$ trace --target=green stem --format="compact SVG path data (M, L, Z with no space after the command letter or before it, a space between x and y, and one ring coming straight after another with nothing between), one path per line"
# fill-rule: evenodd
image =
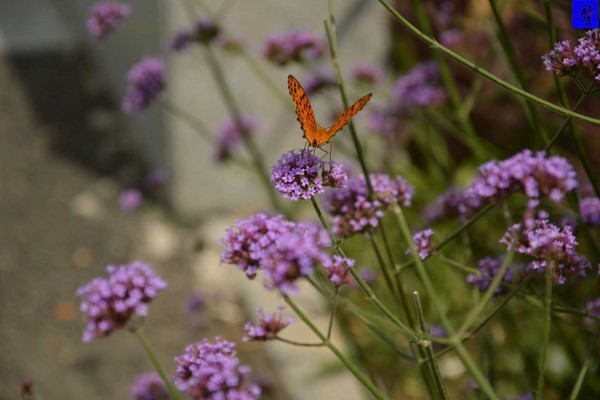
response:
M390 274L375 240L373 234L370 230L368 233L369 241L371 244L374 252L378 261L379 266L387 286L390 292L393 296L397 298L398 294L397 289L393 282L395 282L391 278Z
M184 109L168 101L164 101L163 104L165 109L169 112L175 117L186 123L186 124L201 136L208 143L212 143L213 139L210 129L201 120L191 113Z
M570 123L573 119L571 117L567 117L563 122L557 131L552 137L546 145L545 150L549 152L556 142L561 134ZM588 94L589 93L584 91L573 108L571 110L575 111L582 105Z
M327 337L328 341L330 339L334 321L337 309L339 298L339 289L337 286L335 290L334 302L328 325L327 333Z
M403 323L384 305L371 288L362 278L355 268L347 268L363 292L367 297L383 315L395 325L398 329L402 331L405 336L411 340L418 340L418 336L413 333L415 332ZM315 199L311 197L311 202L323 226L328 233L337 255L343 258L348 258L342 248L341 250L340 242L334 235L324 217Z
M543 335L541 351L539 362L538 380L537 381L536 400L543 400L543 393L545 378L545 374L550 335L550 329L552 310L552 297L554 266L547 266L545 273L545 285L544 308Z
M490 80L499 86L530 101L538 104L556 113L589 123L596 126L600 126L600 120L577 113L543 99L515 86L493 74L457 53L443 46L437 41L424 33L412 24L396 10L391 6L387 0L377 0L382 6L388 10L393 17L397 20L413 34L433 48L438 50L477 73Z
M223 70L211 46L205 46L208 63L212 73L223 97L226 105L230 113L233 117L240 132L246 146L252 158L255 169L268 195L273 207L284 215L288 214L281 206L273 187L261 154L251 135L246 130L242 122L242 115L240 110L224 75Z
M442 55L437 52L433 52L433 56L438 66L441 80L445 87L451 104L457 119L463 131L465 142L469 147L475 156L482 162L486 160L491 156L493 152L487 151L486 147L478 136L470 120L469 113L463 111L463 103L456 82L448 65ZM423 1L419 0L413 0L413 5L415 9L417 19L423 32L429 37L434 33Z
M499 400L498 396L477 365L471 357L459 338L456 337L455 332L447 317L446 310L443 309L441 302L438 298L432 283L414 246L411 233L408 224L400 207L394 206L394 213L401 230L408 244L417 268L417 272L423 284L443 328L449 335L452 339L452 344L465 367L479 385L484 394L493 400Z
M382 393L352 361L348 358L335 346L329 340L313 323L295 303L289 296L283 294L283 297L286 302L294 311L298 316L317 336L347 368L365 387L376 399L387 399L384 393Z
M509 38L504 24L496 3L496 0L488 0L497 26L497 31L498 39L504 51L510 70L522 89L529 92L521 66L519 64L517 54ZM536 134L543 137L545 143L548 143L549 139L547 133L541 124L537 111L531 102L524 101L523 104L525 114Z
M303 343L290 340L277 336L276 335L276 340L280 341L284 343L296 346L303 347L323 347L326 345L322 342L316 343Z
M426 356L428 365L436 387L439 398L448 400L448 396L444 381L441 375L438 364L433 352L431 340L422 340L419 344L424 349ZM423 310L418 292L414 291L413 294L413 298L417 315L419 322L422 335L427 332Z
M164 383L169 395L172 400L179 400L181 399L179 391L175 387L172 382L167 376L162 367L159 361L157 356L149 342L143 333L141 325L132 330L140 342L152 364Z
M594 336L591 342L589 347L587 356L585 361L581 368L579 373L575 384L569 397L569 400L576 400L578 396L582 386L584 380L589 368L592 359L594 354L595 345L599 335L600 331L597 331Z

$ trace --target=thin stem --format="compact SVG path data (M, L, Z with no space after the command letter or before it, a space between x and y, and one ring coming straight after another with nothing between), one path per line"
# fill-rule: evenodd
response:
M336 313L339 299L339 289L337 286L335 289L334 301L331 314L330 317L327 332L327 337L328 341L331 337L331 334Z
M492 387L459 339L456 338L454 330L448 319L445 310L441 307L441 302L438 298L432 283L416 250L413 242L412 237L408 224L400 207L395 205L394 211L398 224L409 245L410 250L416 265L418 274L424 286L443 328L449 335L452 339L452 344L455 348L458 355L465 367L470 373L479 385L484 394L493 400L500 400Z
M292 345L302 347L324 347L325 343L321 342L317 343L303 343L290 340L283 338L279 336L276 336L276 340Z
M576 400L579 394L582 385L589 368L591 360L592 360L594 353L596 342L600 333L600 331L596 331L588 349L588 353L585 361L581 368L579 373L575 384L569 397L569 400Z
M324 336L322 332L318 329L308 317L296 304L289 296L283 294L283 297L286 302L294 311L303 322L322 340L324 345L327 346L346 367L365 387L376 399L387 399L384 393L381 392L354 363L341 352L337 347L332 344L328 338Z
M198 133L200 137L209 143L212 143L213 139L210 129L205 125L203 121L198 118L193 114L171 102L165 100L163 103L165 109L169 112L175 117L183 121L184 122L197 133Z
M236 101L224 75L223 70L211 46L205 46L208 63L212 73L223 97L226 105L230 113L233 117L239 131L252 158L255 169L268 195L273 207L284 214L288 214L281 206L272 185L265 165L261 154L251 135L246 130L242 122L242 115Z
M557 131L552 137L545 147L545 151L549 151L554 145L562 133L572 120L572 117L567 117L563 122ZM589 93L586 91L584 91L576 103L572 110L575 111L581 106Z
M396 10L391 6L387 0L377 0L380 4L390 12L393 17L397 20L413 34L433 48L438 50L472 70L507 90L528 100L538 104L556 113L589 123L596 126L600 126L600 120L577 113L543 99L515 86L482 68L464 57L442 45L437 41L424 33L412 24Z
M537 383L537 388L535 396L536 400L543 400L543 393L545 378L545 374L550 335L550 329L552 310L552 296L553 284L554 266L547 266L545 273L545 286L544 309L543 334L541 352L539 362L538 378Z
M167 376L162 367L159 361L157 356L149 342L143 333L143 330L141 326L136 326L132 331L136 336L140 342L152 364L157 372L161 378L172 400L179 400L181 399L179 391L175 387L172 382Z
M422 340L419 344L424 350L427 358L427 362L436 387L439 399L448 399L448 396L444 381L433 353L432 344L430 340ZM424 334L427 332L423 310L418 292L414 291L413 294L413 298L417 315L419 322L421 333Z
M374 252L378 261L379 266L382 273L387 286L390 292L394 297L398 297L397 289L392 280L388 270L376 242L372 232L370 230L368 233L369 241L371 244Z

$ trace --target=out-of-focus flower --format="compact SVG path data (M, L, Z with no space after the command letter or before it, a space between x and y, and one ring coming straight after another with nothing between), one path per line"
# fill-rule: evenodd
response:
M325 268L328 278L337 289L342 285L351 283L351 278L349 274L349 268L353 268L355 264L355 260L353 259L341 257L337 255L335 255L327 260L323 265Z
M449 1L445 1L439 5L437 12L435 15L435 19L439 33L439 39L441 44L447 47L450 47L460 41L463 35L462 29L453 26L455 11L455 4Z
M175 34L170 40L167 47L172 51L182 51L187 49L194 42L202 44L208 44L219 35L220 30L217 24L210 18L206 16L199 16L195 21L192 27L185 28L175 33Z
M486 291L489 287L492 281L499 273L504 257L493 258L489 257L486 257L478 261L478 269L481 274L468 274L466 278L467 282L475 286L482 291ZM513 277L513 273L510 267L508 267L501 281L505 283L510 283ZM500 285L495 289L494 294L498 295L506 291L502 285Z
M129 212L135 210L140 207L143 201L143 195L138 189L134 188L127 188L120 193L119 200L119 204L122 211Z
M416 251L421 259L424 260L430 256L435 249L435 244L431 241L434 231L430 229L427 229L422 231L418 232L413 235L413 240ZM406 254L410 254L410 249L406 249Z
M243 134L250 135L255 135L259 128L258 120L253 116L249 114L242 114L239 121L237 121L232 117L228 118L219 125L216 134L216 140L215 149L213 157L216 161L222 162L231 159L237 148L242 142L243 138Z
M373 189L373 196L369 199L369 190L364 176L348 180L348 189L334 189L325 194L325 207L332 217L332 227L335 235L347 236L358 233L364 232L369 229L376 227L385 210L389 209L394 203L403 206L409 206L413 195L413 190L402 177L397 177L393 180L385 174L371 174L370 179Z
M446 93L441 87L439 81L439 74L437 64L433 61L426 61L416 66L407 73L399 78L393 85L391 98L387 104L373 111L370 122L371 128L385 134L390 134L396 132L399 128L401 120L411 114L417 109L434 106L446 100Z
M130 69L127 76L128 86L127 92L122 104L122 108L125 113L132 114L142 112L155 100L162 94L166 86L165 64L161 59L153 57L145 57Z
M586 303L586 309L589 314L597 318L600 318L600 297L591 300ZM586 317L585 322L590 325L595 323L595 320L591 318L587 318Z
M591 268L591 264L585 257L578 255L576 251L577 241L569 227L560 228L546 220L534 220L530 225L523 228L520 224L516 224L509 228L500 242L506 244L508 249L512 249L517 253L526 255L534 259L528 266L534 270L542 270L546 268L553 268L555 280L560 284L565 283L566 279L565 274L585 276L587 269Z
M583 70L589 73L595 80L600 80L600 32L597 28L586 32L585 36L579 39L578 45L573 49L569 41L565 40L556 43L554 49L542 57L546 69L559 76L569 75L574 76L578 70Z
M150 372L136 376L130 390L132 400L170 400L170 398L163 381L156 372Z
M87 23L87 26L89 33L93 38L98 39L104 38L107 34L118 28L131 13L131 5L125 4L110 0L97 3L92 6L90 16Z
M186 347L184 354L175 358L177 368L174 378L174 382L177 388L195 400L201 400L210 399L214 400L221 399L251 400L258 399L261 391L258 385L247 382L250 371L250 367L242 366L235 350L235 344L215 336L215 342L213 343L206 339Z
M384 72L379 66L371 64L360 63L355 65L351 72L352 78L359 83L363 83L373 85L381 83L384 79Z
M263 57L276 64L283 66L291 62L295 62L302 63L309 60L315 60L321 57L324 53L326 48L323 40L312 32L299 30L289 30L279 33L270 35L267 39L263 47L262 52Z
M515 397L507 397L503 399L505 400L534 400L534 396L533 393L529 392Z
M320 70L305 77L303 81L304 82L303 87L308 95L312 95L317 93L327 88L334 87L336 86L336 80L335 71L331 69L324 70Z
M259 308L258 312L260 317L258 323L254 325L248 321L244 326L244 330L246 331L246 336L242 339L245 341L265 341L277 339L277 334L293 322L293 318L284 318L283 312L284 314L285 307L279 307L279 311L270 315L265 315L263 309Z
M150 171L145 178L145 183L148 187L153 189L165 186L168 182L169 176L168 172L162 169L155 169Z
M124 326L133 315L146 316L148 311L148 305L156 296L158 292L166 287L166 282L153 273L151 266L138 261L132 263L118 266L110 265L105 268L109 275L109 279L96 278L86 285L78 289L77 295L82 297L81 311L86 314L87 323L83 336L83 341L88 342L97 338L107 336L115 330Z
M596 197L588 197L580 200L579 207L581 217L584 223L593 226L600 226L600 199Z
M347 180L347 175L339 164L332 162L325 162L321 160L309 149L304 149L297 152L293 150L283 155L272 168L271 180L276 190L285 198L293 201L310 199L316 194L324 192L324 188L327 186L335 188L344 187Z
M500 161L492 160L478 167L478 174L469 186L461 192L453 189L445 194L437 201L437 205L426 209L429 221L455 214L470 216L485 205L497 202L512 193L518 192L523 193L528 197L528 212L525 216L525 220L531 220L542 196L547 197L556 202L561 201L566 192L576 188L578 184L574 168L566 159L556 156L548 156L542 151L534 153L529 150L525 150L505 160Z

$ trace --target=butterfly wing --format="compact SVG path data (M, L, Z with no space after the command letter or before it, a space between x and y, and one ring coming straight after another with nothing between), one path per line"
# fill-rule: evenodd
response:
M328 137L324 143L328 142L334 135L338 132L347 124L348 124L352 117L360 111L368 102L372 96L371 92L363 97L358 100L341 115L332 126L328 129L327 134Z
M310 141L309 136L314 135L317 130L317 124L311 104L305 91L297 79L290 74L288 77L288 90L295 104L297 119L300 124L306 138Z

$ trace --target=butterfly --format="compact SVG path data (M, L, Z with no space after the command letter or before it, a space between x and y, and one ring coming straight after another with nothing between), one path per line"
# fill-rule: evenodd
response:
M297 119L304 133L303 137L307 140L309 145L316 148L328 143L334 135L342 129L351 119L356 114L367 104L371 97L372 93L366 95L357 101L343 113L339 116L333 125L329 128L320 127L317 123L308 97L305 91L297 79L293 75L288 75L288 90L295 104Z

